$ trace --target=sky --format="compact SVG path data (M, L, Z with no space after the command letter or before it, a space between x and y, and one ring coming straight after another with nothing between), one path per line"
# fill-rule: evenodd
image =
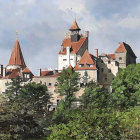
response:
M36 75L39 68L46 69L51 69L57 68L58 59L58 53L61 47L62 41L66 33L69 32L69 29L76 17L77 22L82 31L89 31L89 52L94 54L94 49L99 48L99 54L104 53L114 53L118 46L118 42L125 42L130 45L136 54L137 58L137 62L140 62L140 0L72 0L8 0L0 0L0 64L7 65L16 39L16 30L18 33L18 37L25 61L26 64L32 72Z

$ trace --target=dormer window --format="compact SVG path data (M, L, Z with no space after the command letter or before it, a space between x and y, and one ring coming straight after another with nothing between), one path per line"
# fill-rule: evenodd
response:
M24 78L30 78L30 74L24 74Z
M92 65L88 64L87 63L87 67L90 67Z
M84 67L84 64L81 64L78 66L83 67Z

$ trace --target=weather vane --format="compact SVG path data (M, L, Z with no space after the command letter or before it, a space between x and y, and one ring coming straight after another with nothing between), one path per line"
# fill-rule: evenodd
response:
M72 13L73 12L75 19L76 21L76 12L73 11L73 8L71 8Z
M18 39L18 31L16 31L16 39Z

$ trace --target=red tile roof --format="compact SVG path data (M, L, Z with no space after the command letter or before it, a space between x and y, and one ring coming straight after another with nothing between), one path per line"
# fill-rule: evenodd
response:
M115 53L122 53L126 52L133 57L137 58L135 54L130 46L124 42L123 43L119 43L119 47L116 49Z
M44 76L53 75L53 71L41 71L41 76Z
M44 76L32 76L35 78L40 78L41 77L41 78L45 77L43 78L52 77L56 77L60 76L61 73L57 73L53 75Z
M97 70L95 61L92 56L92 55L89 54L88 50L86 50L78 64L75 66L74 70L96 70L96 68ZM88 67L87 63L88 64L93 66L92 67ZM79 66L83 64L83 67Z
M114 60L115 60L115 54L108 54L108 56Z
M89 54L88 50L86 50L83 55L79 62L79 64L95 64L94 60L92 59L90 54Z
M73 23L73 24L70 28L69 30L71 31L76 30L81 30L78 25L76 21L76 19Z
M31 73L30 69L27 67L25 67L22 72L25 73Z
M127 52L127 51L123 43L121 43L120 41L119 46L116 50L115 53L122 53Z
M60 50L59 54L65 55L66 53L66 47L70 47L71 49L70 53L75 54L77 53L82 46L85 41L86 41L87 37L81 37L79 41L75 42L71 42L71 39L69 38L63 40L62 44L63 48L64 46L63 51Z
M8 66L9 65L21 65L26 66L25 62L24 61L24 60L20 46L19 42L18 41L17 39L16 41L12 52L9 62Z
M6 73L6 78L11 79L18 77L20 74L20 69L19 68L17 69L8 69Z

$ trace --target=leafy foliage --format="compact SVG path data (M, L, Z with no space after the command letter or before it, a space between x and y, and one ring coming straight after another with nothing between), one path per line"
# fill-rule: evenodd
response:
M37 137L43 135L42 121L46 119L46 115L48 114L47 107L48 102L49 104L49 98L50 98L46 87L47 86L34 83L29 83L25 85L22 86L22 82L20 78L16 78L18 79L13 79L13 82L9 86L8 90L4 95L6 99L5 103L3 103L2 107L2 111L0 111L0 134L2 135L6 134L8 137L8 134L11 139L15 139L26 138L32 136L32 137L37 136Z
M74 94L77 90L78 92L79 87L78 89L79 81L79 73L75 72L72 68L68 68L62 71L60 76L58 78L58 88L60 95L65 96L66 96L69 108L70 108L71 104L71 101L75 98Z
M113 89L112 98L112 105L117 108L123 109L138 105L140 105L140 64L135 64L137 65L132 64L134 65L130 65L125 69L121 69L117 75L117 76L113 82L112 85Z

